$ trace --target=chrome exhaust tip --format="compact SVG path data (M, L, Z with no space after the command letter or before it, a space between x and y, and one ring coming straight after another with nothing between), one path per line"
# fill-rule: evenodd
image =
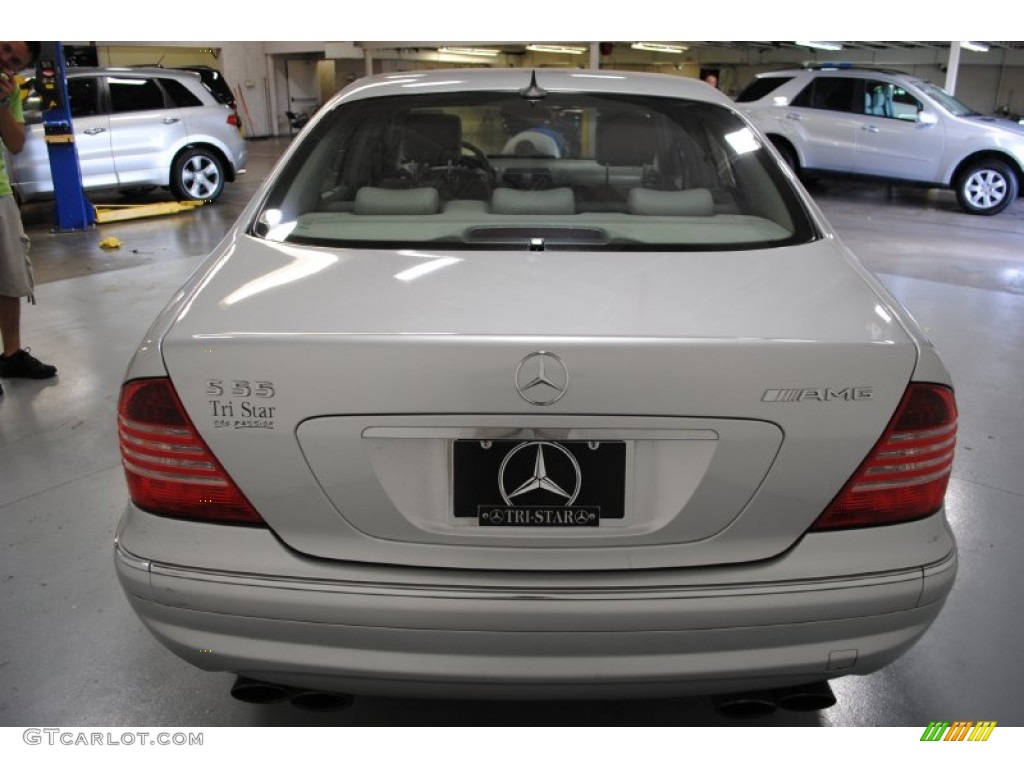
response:
M778 706L789 711L802 712L811 712L826 709L836 704L836 697L827 680L778 690L775 693Z
M776 711L777 707L774 695L771 691L751 691L732 694L726 694L713 697L713 704L716 710L723 716L736 719L748 719L766 716Z
M284 686L238 676L232 686L230 693L236 699L243 702L253 704L267 704L278 703L289 699L294 691Z

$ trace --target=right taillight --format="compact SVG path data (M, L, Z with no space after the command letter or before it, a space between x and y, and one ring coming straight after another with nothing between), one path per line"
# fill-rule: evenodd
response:
M264 521L234 483L203 441L189 419L168 378L130 380L122 388L118 411L119 438L123 463L132 502L139 508L160 515L208 522L265 525Z
M947 386L925 383L911 383L886 431L846 485L812 526L810 531L821 531L905 522L926 517L938 511L942 506L953 462L957 427L957 412L953 391Z

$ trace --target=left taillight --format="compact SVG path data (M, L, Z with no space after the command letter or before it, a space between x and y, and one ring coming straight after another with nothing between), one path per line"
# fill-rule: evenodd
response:
M227 123L241 130L242 125L240 117L238 113L233 110L229 115L227 119Z
M927 383L911 383L886 431L843 489L811 527L811 532L899 523L923 518L935 513L942 507L954 457L957 428L957 411L953 391L946 386Z
M169 379L164 377L127 381L122 388L118 411L119 439L123 464L132 501L138 508L160 515L206 522L265 525L264 521L204 443L188 417Z

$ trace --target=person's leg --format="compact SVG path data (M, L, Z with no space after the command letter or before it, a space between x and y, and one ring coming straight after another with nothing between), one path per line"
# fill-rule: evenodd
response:
M3 353L0 357L0 377L41 379L53 377L58 370L53 366L43 363L21 347L20 322L22 301L33 296L33 282L31 266L28 255L29 242L24 232L16 203L10 195L2 195L0 199L0 334L2 338Z
M12 196L4 195L0 197L0 338L3 344L3 355L9 356L17 352L21 347L20 327L21 303L25 296L32 293L32 279L28 263L26 238L17 206Z
M21 347L20 329L21 299L17 297L0 296L0 334L3 344L3 355L10 356L17 352Z
M0 357L0 377L41 379L53 377L57 372L56 367L39 361L26 350L21 348L20 327L21 298L0 296L0 333L2 333L3 353Z
M0 297L0 325L3 329L3 340L4 352L0 357L0 377L40 379L51 378L58 372L55 366L44 363L33 356L28 350L20 348L20 298L11 301L9 297ZM11 327L11 334L7 331Z

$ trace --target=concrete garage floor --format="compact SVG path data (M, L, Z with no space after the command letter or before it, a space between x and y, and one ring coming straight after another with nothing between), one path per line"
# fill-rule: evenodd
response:
M1024 515L1024 386L1024 200L996 218L973 217L960 213L950 192L898 189L848 182L813 183L812 190L844 239L914 313L943 354L957 385L961 415L958 452L947 506L962 552L958 581L944 612L922 641L892 666L869 677L837 680L838 705L819 714L780 713L748 722L718 717L707 698L656 701L559 703L445 702L364 698L342 713L310 714L282 705L246 706L229 697L230 675L203 673L181 662L151 637L128 607L112 568L112 537L126 497L115 435L115 408L120 380L133 349L159 308L225 231L288 142L270 140L251 142L249 174L229 188L219 204L176 216L107 225L89 233L52 235L49 204L28 204L23 212L33 240L39 304L24 310L24 339L40 357L59 366L59 378L45 382L5 380L0 419L0 726L474 725L837 725L925 726L932 720L995 720L1002 725L1024 726L1024 618ZM123 241L120 250L103 252L97 242L110 235Z

